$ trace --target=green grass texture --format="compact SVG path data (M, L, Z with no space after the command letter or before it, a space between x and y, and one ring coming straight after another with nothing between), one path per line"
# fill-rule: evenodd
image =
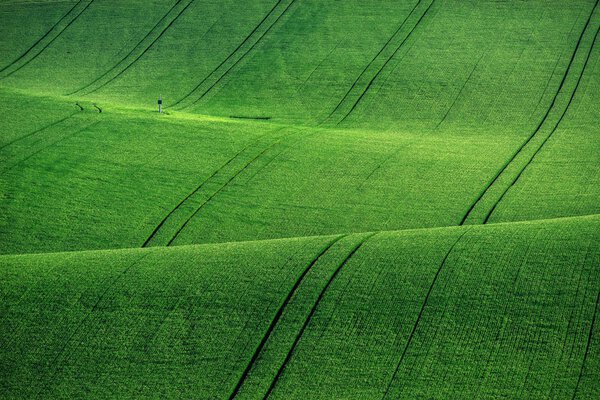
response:
M426 398L437 397L560 398L564 397L597 398L599 391L597 324L593 324L597 309L600 218L578 217L544 221L300 238L236 243L27 255L0 256L2 292L1 356L3 396L32 398L133 397L226 398L235 394L238 398Z
M600 398L599 316L600 294L600 9L599 0L377 0L0 0L0 297L0 398L256 398L307 399ZM156 112L159 95L165 112Z

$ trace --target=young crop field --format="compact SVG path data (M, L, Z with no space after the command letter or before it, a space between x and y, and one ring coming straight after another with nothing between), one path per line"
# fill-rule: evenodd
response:
M111 398L252 399L600 399L600 0L338 0L0 0L0 399Z

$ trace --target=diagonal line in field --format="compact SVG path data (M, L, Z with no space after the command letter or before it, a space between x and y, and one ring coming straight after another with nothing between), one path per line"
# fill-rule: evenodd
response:
M55 23L51 28L32 45L26 50L20 56L4 67L0 69L0 73L4 71L12 66L17 63L25 57L26 57L29 52L33 51L34 48L40 44L40 42L50 35L67 16L71 14L79 4L80 4L85 0L79 0L76 4Z
M147 247L152 240L169 218L189 199L198 192L212 179L220 172L226 168L236 159L243 153L251 147L251 146L257 142L252 142L254 143L249 144L243 148L227 161L217 169L206 179L202 182L191 192L182 199L161 221L154 229L149 236L145 241L142 247ZM258 137L258 140L264 136L265 135Z
M263 400L269 398L275 388L291 359L304 333L311 321L319 305L329 288L343 268L350 260L362 247L369 239L373 237L376 233L371 233L359 242L337 267L319 294L304 323L297 335L285 359L276 374L271 384L263 398Z
M17 64L21 60L25 58L30 52L35 54L19 65L14 69L0 77L1 80L12 75L27 65L35 59L66 31L90 6L95 0L90 0L86 6L69 21L65 27L60 30L57 34L38 50L37 47L41 42L45 38L69 15L73 12L74 9L82 3L82 0L81 0L66 14L41 38L21 56L6 67L3 68L0 72L2 72Z
M80 133L84 132L90 128L100 123L102 121L96 121L72 132L57 140L31 153L24 158L19 160L13 164L2 170L2 172L10 171L17 166L22 164L38 154L54 146L59 143L71 138Z
M297 0L292 0L287 6L248 49L243 52L242 47L251 40L251 39L266 22L269 17L275 14L276 9L283 3L283 0L278 0L271 10L267 13L259 23L229 55L210 73L187 94L176 102L171 106L176 107L192 96L214 75L218 75L221 68L229 61L235 57L238 53L242 53L240 57L228 68L197 98L188 105L179 106L179 109L184 109L199 102L203 98L242 60L249 54L287 12Z
M500 202L501 202L510 189L517 183L527 168L534 160L544 146L556 131L567 113L576 94L586 69L598 36L600 30L600 26L596 33L592 45L587 56L582 70L578 77L576 85L570 96L569 100L559 119L552 129L548 136L546 137L514 179L512 181L510 185L502 194L492 207L486 216L483 223L487 223Z
M1 146L0 147L0 151L7 147L15 143L42 132L55 126L60 124L73 117L78 112L75 112L59 120L53 122L41 128L35 130L29 133L22 136L16 138Z
M234 180L239 176L249 167L257 160L281 141L281 139L274 142L269 146L265 148L257 155L248 162L237 172L226 181L224 185L223 185L198 207L186 220L180 227L172 237L167 244L169 247L176 240L179 235L187 226L194 217L214 198Z
M589 353L593 335L594 328L595 326L598 308L600 304L600 292L599 290L596 300L593 317L592 318L590 329L588 336L582 364L579 372L577 381L575 389L573 393L572 399L575 400L581 381L584 372L585 366Z
M119 71L100 85L85 93L86 95L93 93L112 82L124 73L149 51L149 50L166 32L192 4L196 0L189 0L187 4L171 19L165 28L160 31L152 41L146 46L143 44L152 37L153 32L157 31L163 22L167 21L168 17L183 0L178 0L161 18L147 34L135 45L131 51L115 64L107 71L85 86L70 93L67 95L73 95L86 90L116 71L121 66ZM141 53L136 56L134 53L141 48ZM128 60L133 57L129 63Z
M435 130L436 130L444 123L447 118L449 114L456 104L458 100L461 96L464 90L471 79L474 73L481 62L486 53L485 51L479 58L477 62L476 62L466 80L465 80L458 93L449 107L440 122L436 125Z
M256 362L259 356L270 337L292 297L296 294L305 277L313 267L329 250L336 243L347 235L341 235L332 240L309 264L300 275L279 308L276 314L252 356L246 368L243 372L240 378L229 397L230 400L232 400L236 397Z
M511 164L524 149L540 131L542 127L547 120L565 84L568 75L571 70L585 33L592 19L594 13L600 0L596 0L595 4L591 11L585 26L580 35L571 56L570 60L552 100L543 117L534 130L505 163L488 183L480 193L476 199L471 205L461 220L460 225L464 225L477 206ZM552 131L552 134L566 113L583 74L583 69L579 76L576 88L573 92L568 104L557 124ZM484 223L488 221L493 211L499 202L498 200L485 218ZM589 58L594 43L592 43L588 57ZM514 185L515 180L511 186Z
M420 25L423 20L429 12L431 8L435 2L435 0L432 0L428 7L425 10L416 23L392 54L386 60L382 66L375 74L371 79L351 108L337 124L338 125L347 119L354 111L380 75L389 63L395 56L409 39L415 31Z
M29 52L33 51L34 48L40 44L40 42L50 35L57 27L68 15L72 13L77 6L85 0L79 0L75 5L54 24L51 28L32 45L27 49L17 58L4 67L0 69L0 73L1 73L12 66L17 63L25 57L26 57Z
M425 297L416 320L410 333L403 351L390 380L382 397L382 399L386 398L398 373L413 339L423 315L429 299L436 283L450 256L456 246L469 230L467 228L454 242L446 253L439 267L436 272Z
M329 115L326 120L329 120L340 108L350 94L355 88L358 84L361 78L365 75L367 71L382 53L391 43L405 25L407 21L414 12L418 6L422 3L422 0L418 0L415 4L412 9L402 22L397 29L384 45L365 67L355 80L351 86L341 99L333 110Z
M149 236L144 242L142 247L148 247L153 240L161 230L167 221L189 200L201 190L219 174L223 171L242 155L242 154L255 145L268 134L263 134L254 141L246 146L217 169L206 179L201 183L191 192L187 195L170 211L153 230ZM171 245L181 232L206 204L219 194L224 188L236 178L252 164L269 150L282 141L286 136L273 142L249 161L247 162L216 191L193 212L178 229L170 239L166 245ZM283 127L277 131L283 130Z
M53 381L60 368L58 362L65 352L68 347L83 327L94 314L108 293L116 284L122 278L145 258L150 254L146 251L143 255L140 256L120 272L104 289L90 310L86 313L85 317L81 320L70 335L66 339L63 345L51 362L47 365L54 367L54 373L50 376L50 381ZM39 396L42 393L38 393Z

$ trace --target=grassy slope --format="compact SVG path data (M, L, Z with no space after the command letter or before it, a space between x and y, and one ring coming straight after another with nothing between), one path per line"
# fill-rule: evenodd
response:
M598 398L598 351L599 223L598 112L600 11L593 0L520 2L432 0L395 2L258 0L250 2L198 0L142 1L0 1L0 31L7 39L0 47L0 103L0 255L0 274L0 366L0 397L205 397L319 397L367 398L464 397ZM153 114L156 95L164 96L168 114ZM580 218L480 226L484 223L570 217ZM201 243L205 245L146 249L114 249ZM474 226L394 232L401 229L463 225ZM273 117L267 121L229 117Z
M579 87L563 121L537 154L526 171L501 202L494 216L494 221L506 221L591 214L600 212L600 205L598 201L598 189L600 185L600 143L597 139L600 132L600 107L600 40L597 39ZM531 202L532 197L540 201ZM600 17L596 22L600 24Z
M172 244L244 240L451 225L458 224L484 182L479 172L490 176L511 150L491 137L467 138L460 135L422 136L409 132L382 133L301 128L228 120L161 118L137 112L116 112L108 108L100 115L84 102L85 110L66 121L33 135L15 122L10 127L26 138L0 150L11 162L3 176L2 222L0 247L4 253L52 251L141 246L163 219L189 194L201 187L200 192L183 206L190 209L166 225L157 244L165 244L183 225L188 215L194 215ZM62 108L77 110L71 103ZM72 224L71 216L77 216L77 224ZM50 209L55 218L46 218ZM20 159L27 162L13 167ZM464 175L465 170L479 173Z
M541 398L548 396L569 397L577 390L577 399L598 396L597 339L588 343L597 307L600 253L595 245L600 238L598 216L541 222L381 233L375 236L355 235L342 238L325 237L183 247L0 257L2 289L1 358L4 396L45 397L145 396L226 398L244 375L238 394L242 398L258 398L273 385L272 397L381 398L387 387L391 398L486 396Z
M71 23L57 34L52 42L47 46L42 46L25 66L17 70L10 70L11 74L3 79L4 85L25 89L30 89L38 93L62 94L73 91L102 73L111 66L114 61L124 56L144 35L146 31L150 30L160 16L175 1L149 1L133 0L119 4L118 11L115 11L115 3L111 1L93 0L84 0L68 19ZM28 3L23 3L23 7L28 11L22 13L24 18L31 18L33 11ZM145 11L140 13L140 7Z
M167 223L152 244L185 244L455 225L461 222L483 189L520 144L524 142L550 104L592 6L590 2L549 7L537 2L516 7L482 1L477 7L446 2L425 2L377 8L361 3L329 8L310 2L254 3L243 11L232 2L220 5L210 2L150 3L142 18L130 18L136 6L120 7L95 1L35 60L1 82L9 110L36 109L35 116L48 124L64 116L53 108L68 110L83 96L77 94L51 106L50 99L31 107L36 100L10 91L11 86L30 91L64 94L93 81L105 71L126 71L80 103L93 112L92 100L104 110L93 126L80 133L77 125L87 114L29 138L48 137L51 145L27 159L27 168L14 169L3 176L1 252L10 253L141 246L169 213L210 176L217 175ZM372 130L336 130L246 122L237 124L194 118L175 112L161 121L143 111L144 94L162 91L171 64L180 66L173 84L181 94L209 72L207 83L225 76L195 111L226 115L272 115L281 121L310 123L327 114L359 78L333 120L345 112L372 77L376 78L357 108L342 126L371 126ZM558 203L561 212L543 210L517 219L539 218L599 212L592 204L598 189L582 180L569 186L575 193L587 192L592 200L582 211L577 195ZM25 117L11 117L1 123L9 135L31 135L39 128ZM12 160L28 144L27 140L0 150ZM262 134L268 135L222 170L224 163ZM198 14L214 22L211 29L196 34ZM581 90L598 81L590 63ZM121 21L113 31L104 29L108 18ZM383 22L374 31L363 26L365 20ZM569 90L577 74L576 68L568 74ZM582 48L590 47L594 35L586 35ZM237 21L223 32L222 19ZM563 122L583 120L569 112ZM105 32L106 41L85 32ZM371 115L367 103L383 108ZM536 204L528 193L521 203ZM336 24L330 25L335 13L342 15ZM100 138L103 142L104 153L97 152ZM329 50L341 45L342 55ZM121 110L124 103L139 109ZM582 138L585 144L594 140L592 135ZM513 212L524 212L528 208L520 205ZM279 116L266 111L287 110ZM48 209L58 217L48 220ZM78 215L76 226L68 218ZM345 76L327 75L340 70ZM362 32L364 41L353 39ZM295 66L293 73L282 65ZM63 138L65 131L77 134ZM493 203L484 203L486 213ZM583 121L595 121L590 114Z
M85 104L85 110L58 125L30 136L0 150L6 163L2 176L3 201L0 234L4 252L50 251L141 246L161 218L182 198L241 149L254 141L266 132L260 132L235 122L188 123L184 121L168 121L155 117L146 118L126 117L106 112L99 114ZM235 125L229 130L225 125Z
M12 61L17 59L24 55L36 42L40 38L49 32L61 17L68 12L72 5L67 2L46 2L4 1L0 3L0 18L3 22L0 28L0 35L3 39L0 42L0 54L2 54L2 60L0 63L0 70L6 68ZM23 29L23 21L28 21L27 29ZM35 14L35 18L30 17Z

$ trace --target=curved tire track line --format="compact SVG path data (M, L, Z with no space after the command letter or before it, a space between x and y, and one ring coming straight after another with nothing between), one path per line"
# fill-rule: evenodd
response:
M113 288L117 282L127 274L130 270L141 262L145 258L150 254L146 253L136 259L126 267L107 285L98 298L96 302L86 314L84 318L80 321L71 334L65 339L64 344L53 359L48 365L56 368L50 378L50 382L54 382L54 378L58 372L60 367L57 363L63 355L70 344L83 327L92 316L106 296L109 291ZM39 392L38 396L42 394Z
M313 76L325 63L334 52L338 49L340 44L341 44L342 40L339 40L335 45L327 54L323 59L321 59L317 65L310 73L302 82L297 88L296 92L297 94L301 92L304 87L310 80Z
M349 89L326 119L325 121L329 120L339 109L346 99L354 89L357 85L362 76L367 72L368 68L372 65L385 49L392 41L405 25L407 21L417 8L421 4L423 0L418 0L415 4L412 9L402 22L398 28L388 40L381 48L378 52L371 60L358 76L353 83Z
M305 277L319 260L329 251L329 249L347 235L341 235L329 242L329 243L309 264L299 276L291 289L276 313L276 314L251 358L246 368L243 372L238 382L229 397L230 400L232 400L236 397L255 364L259 356L270 337L292 297L296 294Z
M555 74L557 69L560 62L560 56L556 61L553 68L551 73L537 102L529 117L530 119L535 113L542 102L546 93ZM569 32L566 36L570 37L575 29L577 24L577 20L579 19L579 14Z
M266 168L278 158L282 154L291 148L298 143L306 140L318 134L318 131L312 131L314 132L304 133L300 132L298 135L299 136L295 141L291 141L287 144L287 148L283 148L263 165L255 171L248 179L248 181L252 180L253 178ZM287 138L290 134L281 139Z
M385 62L381 68L377 72L369 82L359 97L353 105L350 110L337 124L338 125L347 119L357 107L371 87L375 81L383 71L391 60L394 58L397 53L404 45L412 35L415 30L417 29L422 21L429 12L436 0L432 0L427 8L418 20L413 28L409 32L404 39L392 54Z
M159 27L161 23L165 21L167 17L183 0L177 0L173 5L160 19L140 41L133 47L131 51L120 60L116 63L108 70L91 82L84 86L66 95L73 95L86 90L101 80L114 71L130 57L135 51L137 49L142 45L145 40L149 38L153 31L155 31ZM87 93L88 94L100 89L101 86ZM151 47L153 43L147 48L142 52L145 52ZM128 68L131 64L127 66ZM116 76L112 78L113 80ZM108 82L104 83L107 84Z
M4 71L20 61L40 43L44 39L65 19L68 15L72 13L75 8L85 0L79 0L75 5L56 22L51 28L23 53L20 56L4 67L0 69L0 73L4 72Z
M99 86L92 90L85 93L87 95L95 92L109 84L118 78L122 75L147 53L148 50L154 46L154 45L179 18L194 2L196 0L191 0L170 22L152 42L136 57L128 65L107 81L103 83ZM129 55L124 58L127 58L137 48L137 44L136 46ZM72 94L76 93L84 89L80 89L75 92L71 93ZM172 6L175 7L179 2ZM148 35L153 31L151 30ZM108 71L109 73L112 69ZM88 87L92 85L90 84Z
M7 167L6 169L1 170L1 172L6 172L11 170L17 166L27 161L38 154L58 144L59 143L69 139L75 136L80 133L85 131L94 126L100 123L102 121L96 121L78 129L53 142L48 145L41 148L28 155L24 158Z
M596 2L583 29L577 42L569 63L567 67L560 83L546 112L534 131L519 147L515 153L507 160L492 179L480 193L477 198L472 204L462 219L459 225L464 225L471 213L484 196L496 182L502 174L520 153L524 148L535 136L539 131L546 120L555 104L559 94L566 80L568 74L571 68L582 40L596 8L600 0L596 0Z
M235 50L226 57L220 64L186 95L181 99L175 102L171 107L175 107L190 97L212 76L228 61L233 58L258 30L275 11L280 4L282 4L283 0L279 0L244 40L237 46ZM182 107L178 107L178 109L185 109L197 103L203 98L236 66L253 50L278 22L287 12L292 5L296 2L296 0L292 0L278 17L274 21L244 53L206 90L195 100L192 103Z
M198 186L178 203L161 221L154 229L150 235L145 241L141 247L147 247L151 241L166 222L184 203L194 195L201 189L213 178L220 172L233 162L239 156L253 145L265 135L262 135L257 138L257 140L249 144L239 151L232 157L226 162L217 169L206 179Z
M181 226L167 244L168 247L174 242L179 235L196 215L215 197L224 189L235 179L240 175L251 165L269 150L279 143L282 139L274 142L270 145L262 150L261 152L248 162L223 185L214 193L207 198L192 214Z
M407 341L398 363L382 397L383 400L388 396L389 392L407 353L423 315L429 299L436 283L449 257L456 246L470 229L466 229L454 242L446 253L431 283L420 310Z
M0 150L2 150L7 147L15 143L25 139L60 124L65 121L71 118L79 112L76 112L71 114L66 117L51 123L45 126L34 131L14 139L5 144L1 146L0 145Z
M385 164L394 158L402 151L406 149L409 145L403 145L398 147L392 152L383 158L371 171L361 183L356 190L362 190L367 183L369 183L373 175L379 171Z
M499 204L510 190L519 180L525 171L534 160L539 153L558 128L568 111L576 94L586 69L598 36L600 30L600 26L596 33L589 52L587 56L581 73L578 78L576 85L572 93L566 106L559 119L552 129L548 136L543 141L539 147L530 158L523 168L517 175L510 185L502 194L492 207L486 216L483 223L487 223Z
M197 90L214 74L229 60L238 52L241 48L257 31L274 12L277 7L284 1L282 0L278 0L268 13L267 13L259 23L230 54L215 68L199 83L186 95L182 98L174 103L171 107L174 107L181 103L191 96ZM183 108L188 107L184 106Z
M572 398L573 400L576 398L584 371L586 362L588 357L592 339L593 335L593 331L596 323L597 312L600 302L600 292L599 290L597 297L589 333L583 358L581 367L579 373L576 386Z
M486 53L485 51L480 57L472 69L470 73L456 96L450 106L447 110L440 122L436 125L435 130L437 130L444 122L458 101L468 83L471 79L473 75Z
M86 11L95 0L91 0L61 31L45 45L34 55L19 66L15 69L8 73L0 77L0 79L6 78L17 72L34 60L45 50L57 39L76 21L78 20L81 15ZM34 48L32 46L24 56L30 51ZM81 1L75 5L74 8L78 6L81 2ZM69 14L71 11L68 12L65 16Z
M270 397L278 382L294 354L295 351L304 333L311 321L320 303L331 285L343 268L368 240L372 238L377 233L371 233L359 242L340 264L333 273L319 294L304 323L297 335L284 361L280 367L269 388L263 398L265 400Z

